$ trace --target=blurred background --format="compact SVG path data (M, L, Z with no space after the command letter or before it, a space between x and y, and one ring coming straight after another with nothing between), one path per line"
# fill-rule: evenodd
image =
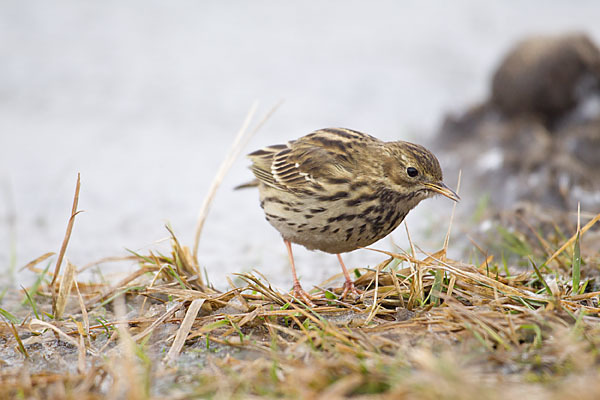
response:
M558 1L502 2L457 1L373 1L286 2L102 1L0 1L0 270L5 280L16 269L49 250L58 252L68 220L78 171L82 180L80 209L66 257L78 267L103 257L127 255L125 248L143 252L157 248L167 249L165 223L170 222L182 243L191 246L199 208L219 165L254 100L260 101L259 117L280 100L285 101L243 152L293 139L322 127L339 126L364 131L385 140L427 141L438 128L447 112L457 112L488 96L490 77L503 54L518 40L527 35L582 31L600 43L600 6L596 1L562 2ZM237 160L218 192L200 242L200 261L217 287L223 288L225 275L257 268L283 290L292 284L286 253L278 233L264 220L255 190L233 191L234 186L252 179L246 159ZM424 202L406 218L413 239L426 250L437 250L443 241L452 206L448 199L439 198ZM338 271L336 257L295 247L298 271L307 288ZM375 265L382 260L382 255L360 249L344 257L349 267ZM395 242L406 247L406 230L402 227L374 247L390 250ZM447 184L456 187L457 174L446 175ZM20 273L17 282L26 282L30 273ZM105 263L102 267L108 273L116 267Z

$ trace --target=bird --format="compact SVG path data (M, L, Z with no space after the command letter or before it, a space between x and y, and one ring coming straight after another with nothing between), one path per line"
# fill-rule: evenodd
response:
M318 250L336 255L345 279L341 299L349 293L359 294L340 255L369 245L391 233L417 204L423 200L438 194L458 202L461 198L443 182L442 170L436 157L423 146L404 141L383 141L365 133L343 128L324 128L286 143L268 146L248 154L255 180L239 187L258 187L260 203L267 221L281 234L287 250L293 278L292 296L314 306L310 295L303 289L297 277L291 243L303 246L310 250Z

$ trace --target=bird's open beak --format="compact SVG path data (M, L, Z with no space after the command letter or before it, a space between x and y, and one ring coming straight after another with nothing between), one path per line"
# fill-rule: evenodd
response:
M457 202L461 200L457 193L451 189L442 182L437 182L435 183L424 183L425 186L429 189L443 195L444 196L448 198Z

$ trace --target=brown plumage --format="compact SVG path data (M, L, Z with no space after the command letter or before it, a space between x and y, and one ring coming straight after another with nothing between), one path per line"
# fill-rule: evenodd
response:
M255 176L260 195L260 203L268 220L281 234L288 249L294 277L294 293L310 303L310 298L302 289L296 277L290 242L301 244L307 248L337 254L346 278L343 295L355 289L339 254L369 245L386 236L400 224L409 211L422 200L439 193L457 202L460 198L442 182L442 172L438 161L434 155L422 146L402 141L384 142L369 135L348 129L330 128L317 131L284 145L269 146L248 155L252 162L251 169Z

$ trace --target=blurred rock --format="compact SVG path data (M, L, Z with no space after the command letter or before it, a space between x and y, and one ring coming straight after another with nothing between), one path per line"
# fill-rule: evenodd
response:
M526 201L563 210L576 210L579 202L582 209L594 214L600 212L600 51L587 36L580 34L569 34L558 37L539 37L526 39L510 51L494 74L491 98L458 116L447 116L441 129L431 146L441 155L443 165L450 170L461 170L468 194L488 192L493 205L501 209L513 208L518 202Z
M594 43L584 34L577 33L554 37L534 37L526 39L518 44L507 54L494 74L492 81L491 103L501 112L509 117L526 114L534 114L550 124L576 107L578 103L592 91L597 90L600 82L600 52Z

